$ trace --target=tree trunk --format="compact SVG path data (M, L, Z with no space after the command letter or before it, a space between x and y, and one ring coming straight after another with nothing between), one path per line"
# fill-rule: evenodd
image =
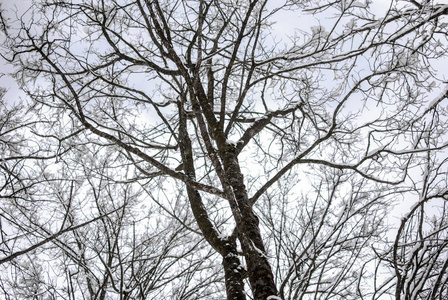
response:
M223 259L222 263L224 268L226 292L228 300L246 300L246 296L244 290L243 274L244 270L238 257L237 252L236 244L232 237L228 239L222 239L216 229L211 222L209 218L201 197L198 191L191 187L186 185L187 192L191 208L199 227L205 238L213 248L222 255ZM180 147L183 158L183 166L185 173L193 179L195 179L195 173L191 143L187 130L187 126L185 113L180 106L180 125L179 127Z
M226 243L225 248L229 250L227 254L223 255L223 264L225 275L225 283L227 296L227 300L246 300L246 295L244 291L244 283L245 271L241 265L240 259L238 257L236 249L236 245L233 241L233 243Z
M265 254L266 252L259 228L259 221L252 208L249 201L243 175L240 169L235 146L230 144L226 144L225 151L223 157L226 174L233 191L242 217L241 224L237 224L238 235L246 261L248 269L248 275L254 299L259 300L266 300L268 296L277 295L277 289L275 285L273 273L268 260Z

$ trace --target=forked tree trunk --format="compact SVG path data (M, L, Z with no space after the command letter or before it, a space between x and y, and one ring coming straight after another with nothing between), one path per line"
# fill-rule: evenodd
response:
M246 300L246 295L244 289L244 271L237 253L237 248L236 243L233 237L226 239L222 239L214 226L211 222L203 203L201 196L197 190L187 185L186 187L191 209L198 225L205 238L208 242L223 258L223 267L225 275L225 281L227 300ZM191 141L188 135L185 113L180 105L180 127L179 125L180 148L183 160L183 166L185 173L193 179L196 177L195 173L192 150Z
M235 196L241 216L241 224L237 224L238 237L242 247L246 262L249 280L253 294L255 300L266 300L268 296L277 295L277 291L272 270L266 255L266 251L263 243L259 226L259 221L253 210L249 200L246 188L244 182L244 178L239 165L235 145L230 144L226 144L225 151L222 155L226 174ZM239 218L235 218L237 222Z

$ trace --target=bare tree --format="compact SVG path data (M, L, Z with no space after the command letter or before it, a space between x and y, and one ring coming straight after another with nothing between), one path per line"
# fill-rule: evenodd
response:
M5 297L42 299L63 297L69 299L89 298L94 299L105 299L115 296L124 299L160 297L174 299L211 299L217 292L218 284L222 284L222 276L217 268L212 268L216 254L206 247L203 239L197 238L199 236L181 189L169 195L177 198L168 204L158 192L150 192L155 186L162 187L161 183L140 183L135 180L125 180L131 166L118 158L121 154L103 153L103 146L84 145L80 143L68 153L58 156L57 164L43 165L53 170L44 170L35 177L24 177L30 174L21 170L15 175L20 181L17 189L12 182L5 182L2 197L2 255L1 262L5 267L1 284ZM20 159L22 164L31 169L37 170L42 161L30 156ZM153 197L155 202L147 201ZM198 279L195 274L203 278Z
M446 187L430 193L431 179L415 182L415 169L424 164L442 174L446 162L438 160L447 149L447 90L444 77L433 68L446 57L448 43L446 27L447 5L433 1L393 1L388 8L379 9L369 1L142 1L59 1L41 0L20 19L9 25L4 57L17 67L16 79L27 94L33 116L23 136L36 138L39 152L47 155L34 160L42 170L28 181L51 200L40 208L48 211L57 201L52 227L61 229L55 233L13 204L8 221L25 234L43 235L66 261L64 266L69 284L75 274L91 298L105 298L107 293L128 297L149 298L154 287L166 297L192 298L220 296L220 276L202 258L221 257L227 299L271 299L334 298L355 299L392 294L396 297L442 297L447 277L435 275L447 268L441 259L446 251L444 209L435 220L432 233L423 233L424 204L434 198L446 202ZM391 234L386 219L397 198L410 196L415 189L421 197L400 226L392 247L384 238ZM135 212L143 202L161 209L160 227L151 229L151 218ZM292 35L282 32L275 22L291 16ZM391 262L391 279L380 285L379 274L388 269L384 262ZM13 261L24 250L6 252L4 262ZM30 250L43 249L35 239L29 239ZM148 226L135 225L132 220L147 220ZM177 289L170 289L169 268ZM31 195L28 190L23 202L32 204ZM159 276L152 276L153 264L158 265ZM201 274L207 274L207 284L201 284ZM161 260L153 259L149 253L157 253ZM438 188L446 182L446 178L437 181ZM49 157L57 159L59 166L50 162ZM406 246L411 239L418 247ZM149 257L141 264L138 256ZM74 285L66 290L74 295ZM302 23L299 15L312 24ZM184 209L187 202L191 215ZM17 199L10 194L4 199Z
M394 293L395 299L443 299L447 297L448 278L447 273L448 264L447 249L447 230L448 226L447 211L448 190L447 177L447 162L446 153L439 154L432 152L426 152L421 156L419 170L413 179L413 193L408 196L414 198L413 204L403 215L399 223L398 231L394 239L380 255L379 266L383 264L392 270L395 280L384 282L377 294L381 294L387 292ZM424 131L419 132L415 141L425 147L433 147L435 142L431 137L439 133L433 129L438 128L439 118L435 115L427 124ZM437 110L431 110L431 115L437 114Z
M169 183L155 183L146 178L141 182L127 179L133 164L119 158L122 153L111 151L105 153L102 145L80 143L72 144L66 149L59 148L53 155L44 145L53 145L48 139L63 140L51 135L41 135L35 127L41 125L41 120L31 122L35 115L26 111L23 105L11 105L2 102L1 119L2 158L1 223L1 256L2 271L0 286L5 299L56 299L60 297L68 299L106 299L114 296L125 299L158 297L173 299L211 299L220 294L219 289L223 279L221 272L213 267L216 254L206 247L204 240L200 238L181 187L170 193L170 202L163 198L164 193L154 187L169 186Z

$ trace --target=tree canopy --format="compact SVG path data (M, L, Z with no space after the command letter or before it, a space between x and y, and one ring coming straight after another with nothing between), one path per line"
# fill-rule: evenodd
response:
M0 294L7 299L444 299L448 294L448 157L448 84L446 71L448 47L448 5L438 1L428 1L224 0L36 0L28 10L1 6L2 56L24 96L15 100L3 89L0 94L0 185L1 257Z

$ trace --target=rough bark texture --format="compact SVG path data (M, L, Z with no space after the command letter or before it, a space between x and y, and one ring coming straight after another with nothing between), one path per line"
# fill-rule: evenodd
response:
M244 291L244 282L243 282L246 271L242 268L240 260L236 252L236 244L229 241L225 244L225 248L229 252L225 255L223 255L223 264L225 275L225 281L227 297L228 300L246 300L246 295Z
M259 221L252 208L249 201L243 175L240 169L237 157L235 145L230 144L226 144L225 150L223 156L224 163L226 174L232 187L238 206L242 216L242 223L238 225L238 237L244 253L248 269L248 276L255 299L265 300L269 295L277 295L277 291L272 270L270 265L265 255L265 248L262 239L259 227Z

